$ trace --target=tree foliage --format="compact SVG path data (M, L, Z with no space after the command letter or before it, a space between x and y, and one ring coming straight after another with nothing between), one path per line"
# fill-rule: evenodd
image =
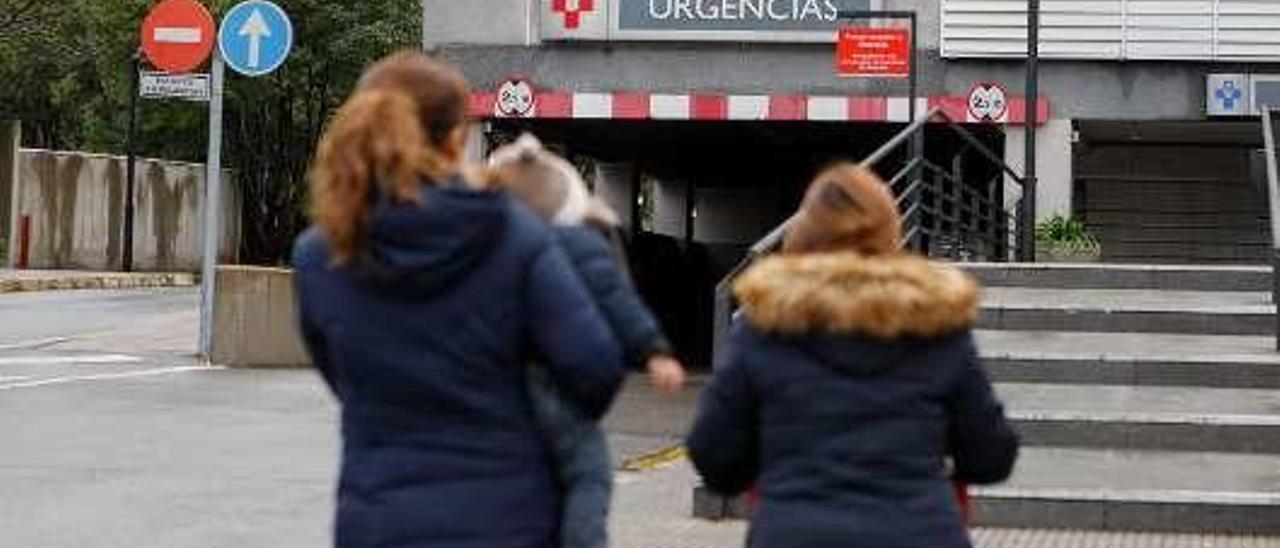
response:
M327 118L349 92L364 66L388 53L406 47L420 47L421 9L417 0L276 0L293 18L296 45L286 65L268 77L249 79L228 72L224 122L224 165L233 171L244 203L243 260L256 263L277 263L286 256L290 241L304 225L305 177L309 159ZM125 151L131 72L142 18L155 0L0 0L0 117L23 120L25 146L118 153ZM137 149L142 156L204 162L207 143L207 106L182 102L145 101L140 104ZM239 0L204 0L217 19Z

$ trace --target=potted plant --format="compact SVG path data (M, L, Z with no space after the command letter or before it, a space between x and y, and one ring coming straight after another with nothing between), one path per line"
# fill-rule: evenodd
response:
M1086 227L1084 222L1080 218L1057 215L1040 223L1036 230L1036 261L1041 262L1072 263L1095 263L1101 260L1101 243Z

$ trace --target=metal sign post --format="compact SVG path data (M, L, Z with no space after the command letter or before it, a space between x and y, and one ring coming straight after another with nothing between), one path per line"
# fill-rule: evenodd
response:
M127 182L122 250L122 270L128 272L134 269L134 249L136 166L136 124L138 99L141 94L149 98L167 98L169 94L145 94L147 76L141 73L143 55L158 69L178 80L199 66L210 56L214 43L214 20L204 5L194 0L163 0L152 7L142 23L140 41L140 51L134 55L131 65L131 84L128 138Z
M212 353L214 308L216 291L216 268L221 242L221 161L222 127L225 72L228 65L235 71L250 77L264 76L274 71L284 64L293 46L293 26L287 15L278 5L266 0L248 0L233 7L224 17L218 32L218 53L213 56L209 118L209 148L207 164L204 221L201 303L200 356L210 361Z
M123 272L133 272L135 214L136 170L137 157L136 150L136 132L141 63L141 52L135 52L130 62L131 84L128 127L126 141L127 156L123 236L121 260L121 268Z
M1040 0L1028 0L1028 31L1025 100L1025 147L1023 195L1019 209L1018 232L1020 254L1019 260L1023 262L1034 262L1036 256L1035 227L1037 214L1036 210L1037 188L1037 164L1036 138L1038 109L1039 81L1038 71L1040 18Z
M225 66L221 55L214 55L212 64L211 95L209 113L209 132L205 195L203 217L204 224L201 299L201 317L199 347L200 355L207 360L211 357L212 343L213 307L216 285L216 266L220 244L221 162L222 128Z

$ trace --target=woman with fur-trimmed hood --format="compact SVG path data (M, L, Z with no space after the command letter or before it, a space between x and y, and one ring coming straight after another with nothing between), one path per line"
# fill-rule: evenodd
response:
M952 488L952 481L986 484L1004 481L1012 470L1019 446L977 355L971 329L977 314L979 287L962 271L901 252L900 220L894 200L880 179L867 169L843 163L823 172L810 188L777 256L762 259L743 274L733 289L744 311L729 337L728 352L703 395L688 446L694 464L712 490L733 496L759 481L762 501L752 520L748 545L754 548L847 547L888 548L967 548L971 546Z

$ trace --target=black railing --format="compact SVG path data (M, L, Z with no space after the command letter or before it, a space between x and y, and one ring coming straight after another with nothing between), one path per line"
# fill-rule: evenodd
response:
M1004 208L1004 189L1007 180L1021 187L1024 181L1021 175L1008 166L999 154L962 125L954 121L940 109L935 109L910 124L864 160L861 165L879 171L893 191L903 217L903 247L936 258L968 262L975 261L1006 262L1016 257L1021 242L1014 241L1014 220ZM788 221L780 225L751 247L742 261L716 285L713 354L718 358L736 308L732 293L732 282L756 259L776 250L780 246ZM925 154L924 147L911 145L922 142L929 127L940 127L958 137L965 145L943 163L937 163ZM970 158L980 158L987 169L977 176L965 171Z
M1280 149L1277 149L1277 134L1280 130L1280 111L1264 108L1262 117L1267 171L1269 205L1273 250L1273 267L1272 302L1280 307L1280 165ZM1277 328L1276 335L1277 350L1280 350L1280 309L1276 316Z

